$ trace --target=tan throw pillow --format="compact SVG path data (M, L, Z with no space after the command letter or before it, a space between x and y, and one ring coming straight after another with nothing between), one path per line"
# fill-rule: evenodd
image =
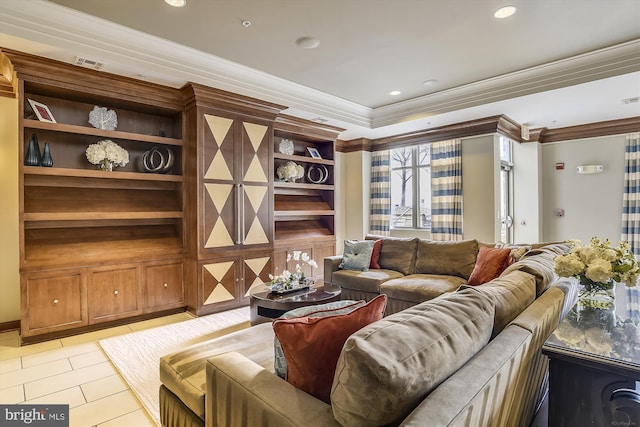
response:
M324 317L307 317L288 319L276 319L273 323L274 332L281 344L287 364L287 381L296 387L328 403L337 361L344 344L348 337L363 327L382 318L386 305L386 295L379 295L372 300L346 314Z
M378 262L382 269L394 270L406 275L412 274L415 266L416 249L419 238L410 239L392 238L385 238L383 241Z
M494 306L490 298L470 287L460 292L450 293L389 316L365 327L347 339L337 364L331 395L331 405L334 416L341 425L352 426L398 425L428 394L484 347L488 341L492 331L494 316Z

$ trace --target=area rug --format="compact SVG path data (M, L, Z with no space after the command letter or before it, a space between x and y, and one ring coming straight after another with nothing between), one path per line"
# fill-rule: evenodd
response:
M249 326L249 307L244 307L150 329L101 340L100 345L146 410L156 423L160 426L159 405L159 389L160 385L159 366L159 360L162 356L176 352L188 346L214 338Z

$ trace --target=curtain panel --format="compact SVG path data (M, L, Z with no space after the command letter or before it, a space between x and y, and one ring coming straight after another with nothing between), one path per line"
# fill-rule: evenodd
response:
M463 202L462 183L462 145L460 139L431 143L431 239L436 240L462 240L462 206Z
M640 133L633 133L626 136L625 159L624 187L622 221L621 240L629 243L636 259L640 259Z
M391 202L390 183L390 150L385 150L372 153L370 207L370 233L388 236L390 229Z

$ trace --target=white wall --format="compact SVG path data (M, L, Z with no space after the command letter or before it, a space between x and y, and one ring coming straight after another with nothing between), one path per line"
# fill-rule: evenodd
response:
M569 239L579 239L585 243L592 237L608 238L615 243L620 240L624 174L625 135L593 138L555 143L542 144L542 163L541 167L543 211L542 218L542 240L553 241ZM580 175L576 173L576 166L589 164L599 164L604 166L604 171L598 174ZM554 209L564 209L564 217L558 217L554 215ZM564 170L555 170L556 162L564 162L565 166Z
M492 242L496 239L495 221L496 215L495 210L497 194L495 194L496 168L499 175L499 164L495 163L494 147L495 143L493 134L462 140L463 208L463 238L468 239L476 239L486 242Z
M336 153L337 168L341 174L336 181L336 194L340 201L340 206L336 206L336 218L340 225L339 229L336 233L336 253L342 253L344 239L363 239L369 229L369 215L370 193L369 187L371 170L371 153L366 151L347 153Z
M0 323L18 320L20 316L19 255L19 224L18 167L19 163L17 142L18 140L18 104L17 99L0 97L0 200L2 204L0 211L0 296Z
M542 230L540 222L542 207L541 193L542 179L540 171L541 157L541 144L532 142L530 143L513 143L513 181L514 239L514 243L538 242L542 241Z

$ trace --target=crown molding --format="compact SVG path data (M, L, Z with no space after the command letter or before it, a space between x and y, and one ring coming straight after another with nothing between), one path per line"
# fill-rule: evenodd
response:
M416 119L477 106L540 92L551 90L624 74L640 71L640 38L631 41L584 54L461 86L455 88L377 108L372 113L372 128L385 126L403 121Z
M367 151L377 151L446 140L491 134L501 134L515 141L521 142L520 131L521 125L504 115L497 115L438 127L409 132L388 137L373 139L362 138L346 141L340 141L336 145L336 150L340 152Z
M640 116L630 118L607 121L553 129L541 128L530 131L530 137L529 142L548 143L589 138L624 134L636 132L640 132Z
M101 60L106 63L105 71L136 78L124 71L134 69L146 75L147 81L178 88L189 82L193 82L250 97L260 99L370 129L377 128L427 116L449 112L613 76L640 71L639 39L568 58L385 106L371 108L199 51L43 0L3 2L0 12L0 27L3 33L9 35L3 42L11 43L16 38L32 41L40 46L34 54L69 63L74 59L68 52ZM6 47L19 50L15 46Z

